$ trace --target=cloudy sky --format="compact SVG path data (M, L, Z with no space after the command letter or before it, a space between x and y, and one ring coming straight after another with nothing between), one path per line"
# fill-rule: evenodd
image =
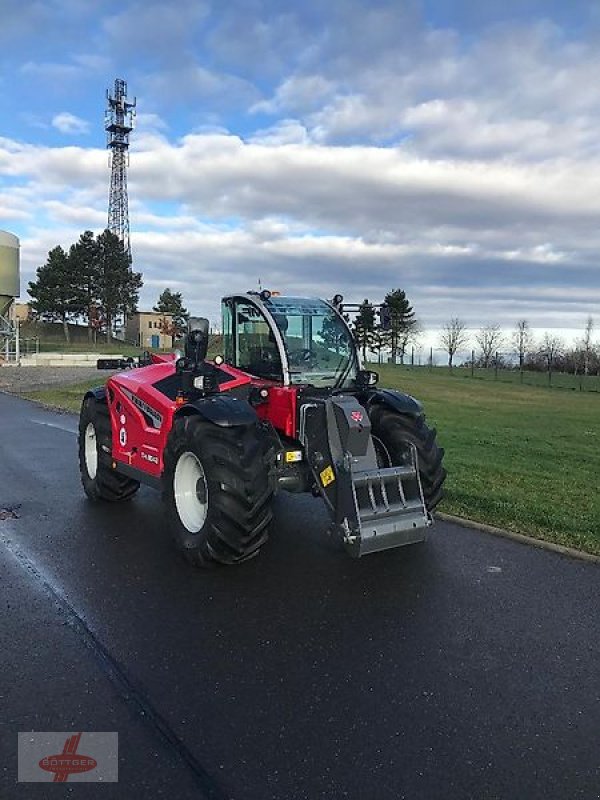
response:
M508 328L520 317L540 328L582 329L586 316L600 312L600 4L570 0L415 0L411 2L233 0L229 2L126 0L0 0L0 226L21 236L23 288L54 244L70 245L84 229L101 230L106 224L109 173L103 126L105 91L118 75L137 98L137 126L132 137L129 188L134 266L145 274L140 307L150 307L165 285L182 292L190 310L217 319L220 295L261 285L287 292L328 296L339 291L350 301L378 301L389 288L404 287L429 332L455 314L474 327L496 321Z

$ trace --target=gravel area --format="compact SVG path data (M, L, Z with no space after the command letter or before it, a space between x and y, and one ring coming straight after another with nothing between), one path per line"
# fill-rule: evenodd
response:
M41 366L19 367L5 367L0 367L0 391L18 394L24 392L55 386L64 386L78 383L98 376L98 385L103 384L110 373L105 371L99 371L94 367L53 367Z

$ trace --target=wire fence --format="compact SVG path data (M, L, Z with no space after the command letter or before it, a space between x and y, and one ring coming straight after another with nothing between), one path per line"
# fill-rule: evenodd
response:
M497 382L527 385L560 389L600 393L600 374L587 372L575 366L570 372L547 360L545 364L538 363L534 364L525 362L521 368L513 353L498 351L491 356L486 366L475 351L457 353L454 357L452 366L448 366L448 353L438 348L410 348L402 359L399 355L394 363L450 376ZM394 364L389 354L371 354L369 360L374 364Z

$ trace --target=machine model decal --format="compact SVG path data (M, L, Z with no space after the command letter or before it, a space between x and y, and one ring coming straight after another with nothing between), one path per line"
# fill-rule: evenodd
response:
M153 427L157 429L161 427L163 419L162 415L127 389L120 387L125 396L148 417L151 422Z
M159 459L157 456L149 454L143 451L141 451L141 458L153 464L159 465Z

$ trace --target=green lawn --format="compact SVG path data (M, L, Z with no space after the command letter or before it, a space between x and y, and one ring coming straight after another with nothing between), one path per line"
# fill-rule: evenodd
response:
M548 372L527 370L522 373L517 369L502 368L497 371L492 367L488 368L475 368L472 373L470 366L455 367L451 370L446 366L437 366L433 368L426 366L412 368L418 371L429 372L444 374L449 378L460 379L467 377L476 380L482 380L505 383L530 385L535 387L576 390L583 391L600 392L600 375L593 375L573 374L561 372L552 372L549 376Z
M45 405L78 413L80 409L83 395L90 388L103 385L107 378L107 374L99 371L97 379L89 380L74 384L58 387L54 386L41 390L23 392L21 396L44 404Z
M595 553L600 555L600 396L592 393L565 391L476 380L448 375L443 371L383 365L374 367L380 372L380 385L404 390L424 402L429 422L437 427L439 440L446 450L445 464L449 474L446 485L446 497L440 510ZM48 404L77 411L87 384L29 393L29 397ZM97 384L107 377L99 374Z
M437 427L439 439L446 451L445 463L448 473L446 497L440 510L600 554L600 396L592 393L564 391L475 380L432 370L382 365L373 367L380 373L380 385L404 390L423 401L429 421Z

